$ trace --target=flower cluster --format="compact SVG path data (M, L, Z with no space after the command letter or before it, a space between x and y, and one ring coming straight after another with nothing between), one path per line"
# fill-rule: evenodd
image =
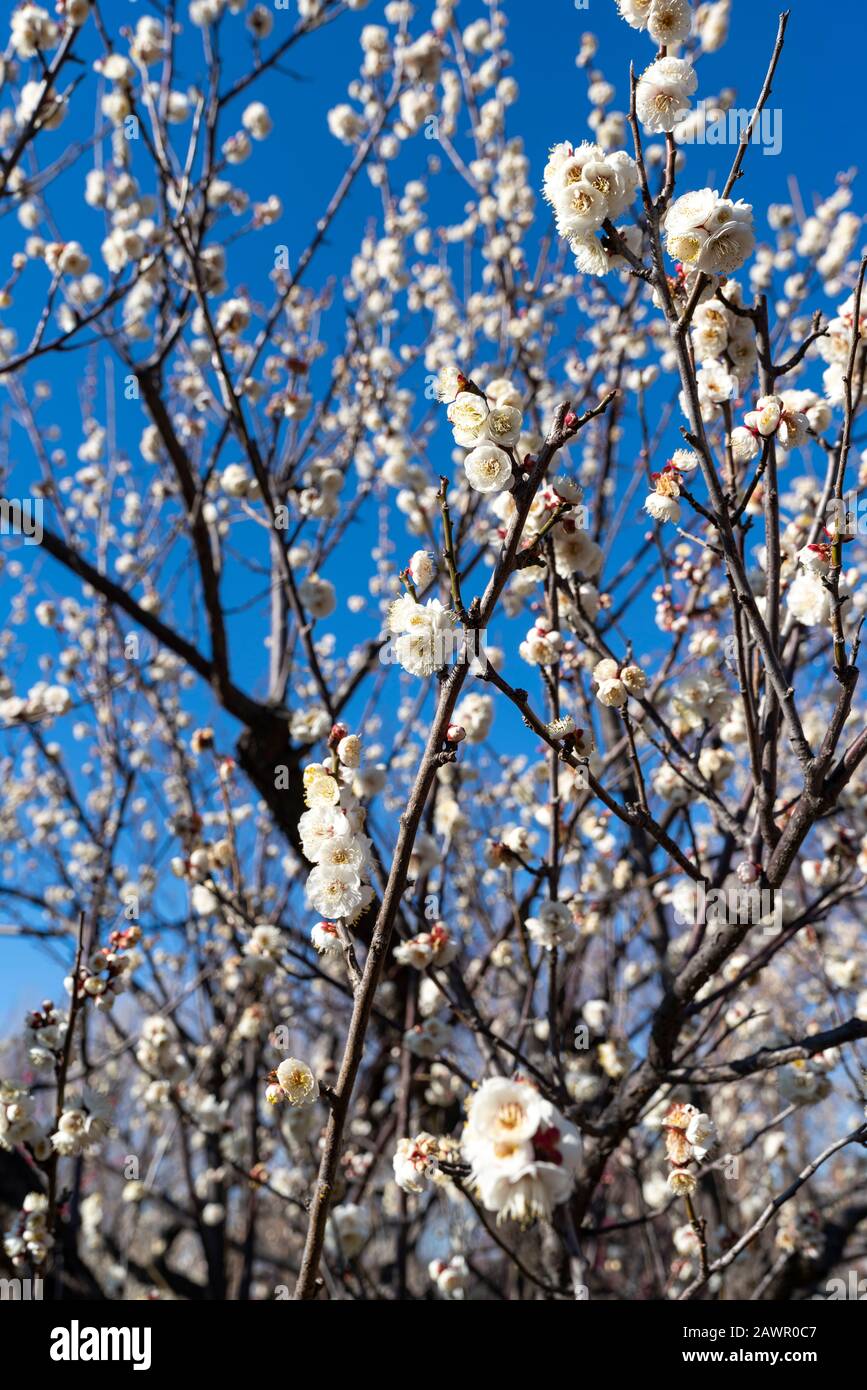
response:
M371 844L363 829L365 821L364 809L353 790L354 774L360 753L357 742L343 725L335 725L329 740L333 755L329 764L308 764L303 773L304 796L309 809L300 818L299 831L304 854L314 865L306 881L306 898L309 906L329 922L339 918L351 924L366 911L373 899L373 890L368 881L371 864Z
M560 947L570 948L577 943L577 930L571 909L567 904L554 900L541 902L535 916L526 919L526 926L529 937L536 944L550 951Z
M666 1154L670 1167L668 1182L669 1190L678 1195L688 1196L695 1190L697 1183L696 1175L689 1170L689 1164L702 1162L715 1141L715 1127L710 1117L691 1104L677 1101L668 1109L662 1121L665 1136Z
M733 202L727 198L721 198L716 190L705 188L683 194L672 203L665 215L664 224L667 253L688 271L697 271L716 276L729 276L745 262L755 245L752 206L740 200Z
M676 524L680 519L680 478L669 464L662 471L650 474L654 486L653 491L649 493L644 502L644 508L656 522Z
M465 1257L461 1255L453 1255L447 1262L441 1259L432 1260L428 1267L429 1275L441 1296L450 1300L462 1300L466 1289L469 1285L471 1276Z
M9 1151L17 1145L26 1144L38 1159L45 1159L51 1152L50 1144L35 1118L33 1099L23 1085L4 1080L0 1082L0 1150Z
M636 86L636 114L648 132L672 132L690 111L690 98L697 90L698 80L693 65L688 60L666 55L652 63L639 77Z
M620 16L634 29L647 32L652 41L661 46L668 46L682 42L689 36L692 19L692 13L688 0L616 0Z
M564 637L560 631L552 629L544 618L539 618L529 630L526 637L519 645L519 652L523 660L533 666L551 666L557 662L564 644Z
M170 1020L162 1015L151 1015L143 1021L139 1041L136 1048L136 1057L139 1064L156 1082L159 1089L154 1095L163 1095L163 1083L177 1083L189 1074L190 1068L178 1041L176 1032Z
M545 198L554 208L558 233L568 240L580 272L597 276L607 274L611 264L608 254L595 234L605 223L612 223L626 212L634 200L638 185L638 171L634 160L624 151L606 154L600 146L586 141L576 147L565 141L552 147L544 173L543 185Z
M30 688L26 697L10 695L0 701L0 720L5 724L32 723L50 720L65 713L70 709L72 702L71 693L63 686L50 684L40 681Z
M596 698L602 704L609 707L621 707L625 705L630 695L640 695L647 686L647 675L640 666L633 664L622 665L612 658L604 658L594 667L593 678L597 685Z
M456 958L459 950L459 944L444 923L438 921L429 932L423 932L396 945L394 949L394 957L400 964L411 966L419 971L432 967L442 968Z
M452 654L454 639L454 614L437 599L430 599L424 604L419 603L409 594L404 594L390 605L388 617L388 629L395 639L393 645L395 656L402 667L411 675L427 677L447 664Z
M59 1118L57 1131L50 1135L50 1142L56 1153L62 1157L76 1156L95 1152L109 1131L109 1109L105 1096L86 1088L81 1098L66 1103Z
M140 926L134 925L126 929L114 930L109 934L107 947L96 949L81 967L77 978L68 977L65 983L68 991L75 994L79 999L90 998L98 1009L110 1009L116 998L128 989L132 972L138 962L139 955L132 950L142 938Z
M732 430L731 441L733 456L737 463L753 460L761 452L762 440L774 437L781 447L786 451L803 447L808 435L809 421L806 413L795 408L784 396L772 395L759 398L754 409L745 414L743 426L739 426Z
M785 599L789 614L804 627L820 626L827 627L831 624L833 613L833 597L831 589L826 581L831 563L831 545L822 543L806 545L798 554L799 565L798 570L787 589ZM839 584L838 595L845 598L845 585Z
M786 1103L801 1105L813 1105L827 1098L832 1088L827 1073L832 1060L820 1055L809 1060L797 1060L784 1067L780 1068L777 1075L780 1094Z
M550 1220L553 1208L567 1201L572 1192L579 1155L579 1132L531 1083L523 1079L492 1078L482 1083L469 1102L469 1111L461 1142L462 1153L471 1166L472 1181L486 1209L497 1213L498 1224L510 1219L527 1226L538 1219Z
M426 1180L442 1186L450 1181L438 1165L443 1162L455 1162L459 1155L458 1147L455 1141L445 1136L437 1137L424 1130L412 1138L402 1137L398 1141L393 1159L393 1169L395 1181L400 1189L409 1194L417 1194L423 1192Z
M30 1192L25 1197L20 1211L13 1225L4 1238L3 1245L5 1253L15 1268L24 1268L29 1264L41 1267L47 1259L53 1244L53 1238L48 1228L49 1199L44 1193Z
M523 427L523 414L515 401L511 384L504 380L494 380L484 392L460 373L455 373L455 382L460 388L446 410L452 427L455 444L470 450L464 460L464 470L470 486L481 493L495 493L511 489L515 480L511 452L517 444ZM451 389L444 380L439 394Z

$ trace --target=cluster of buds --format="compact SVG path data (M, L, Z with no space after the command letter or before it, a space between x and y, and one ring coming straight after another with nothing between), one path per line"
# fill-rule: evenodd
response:
M526 638L520 643L519 652L522 659L531 665L552 666L558 661L564 644L564 637L559 631L552 629L544 619L539 618L528 632Z
M50 1145L42 1130L35 1120L33 1099L25 1088L13 1082L0 1081L0 1150L8 1151L18 1144L26 1144L39 1162L50 1156Z
M714 1141L715 1127L710 1117L693 1105L685 1102L675 1102L665 1114L662 1124L665 1133L666 1155L671 1168L668 1177L668 1187L674 1194L689 1197L696 1189L697 1177L689 1168L690 1163L703 1161Z
M784 450L802 447L807 439L809 424L806 414L787 405L782 397L774 395L759 398L755 409L746 413L743 426L736 427L731 434L731 446L734 459L737 463L747 462L756 458L761 451L763 440L774 436Z
M596 698L601 704L611 707L623 707L627 702L629 695L638 695L646 688L647 682L646 674L640 666L633 664L621 665L615 659L605 658L596 665L593 672L593 677L597 684Z
M58 1011L51 1000L44 1000L41 1005L40 1009L31 1011L26 1017L25 1024L27 1031L28 1056L31 1063L37 1069L53 1066L62 1048L67 1020L66 1015Z
M194 811L189 814L174 816L169 827L182 843L184 854L174 856L169 863L175 877L187 880L193 884L193 906L198 911L205 912L213 909L217 904L210 890L201 886L218 870L227 868L232 862L233 854L231 842L226 836L213 842L202 840L203 818ZM194 752L212 745L213 730L203 728L193 735ZM222 759L217 762L220 778L230 776L235 763L230 759ZM224 763L232 765L224 775ZM196 746L198 736L202 739L201 747Z
M429 932L423 932L397 945L394 950L395 959L402 965L408 965L420 971L430 967L443 967L455 959L459 950L459 945L443 922L437 922Z
M184 854L174 856L169 863L175 877L188 880L195 884L201 884L210 877L214 871L227 867L232 861L232 843L225 837L214 842L204 841L201 837L203 826L203 819L196 811L188 815L181 815L174 818L170 827L182 842Z
M438 1259L431 1261L428 1267L429 1276L436 1285L438 1291L442 1297L452 1300L463 1300L464 1292L470 1281L470 1270L463 1255L453 1255L448 1262Z
M4 1239L4 1251L15 1268L24 1268L29 1264L40 1266L45 1263L53 1243L53 1238L48 1229L49 1198L40 1192L32 1192L27 1194L16 1220Z
M438 1137L426 1132L421 1132L413 1138L404 1137L398 1141L393 1161L393 1167L396 1184L406 1193L422 1193L426 1180L442 1184L448 1181L447 1175L441 1171L440 1163L460 1161L460 1149L456 1141L446 1136Z
M130 975L135 964L135 957L126 953L138 944L142 935L141 929L137 924L125 929L111 931L107 946L94 951L75 977L66 977L66 989L80 1001L91 997L97 1008L106 1009L111 1007L115 998L128 988Z
M61 1157L74 1157L96 1151L110 1129L108 1107L104 1097L94 1091L86 1090L83 1096L66 1105L60 1116L57 1131L50 1136L52 1148Z
M654 587L651 593L651 597L655 605L655 624L661 632L678 632L687 630L689 620L683 610L682 605L674 600L672 587L668 584L661 584Z

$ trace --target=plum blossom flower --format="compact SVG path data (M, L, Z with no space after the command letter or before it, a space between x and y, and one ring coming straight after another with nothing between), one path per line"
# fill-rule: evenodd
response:
M283 1060L274 1072L274 1079L284 1098L294 1107L306 1106L314 1103L318 1098L318 1085L314 1073L307 1063L294 1057L290 1057Z
M395 958L400 964L411 966L417 970L423 970L429 967L443 967L455 959L459 950L459 943L443 922L434 925L430 931L421 933L395 946L394 951Z
M643 508L657 521L677 523L680 517L680 505L678 499L680 495L680 476L673 463L669 462L660 473L653 473L651 477L654 484L654 490L646 497Z
M485 1208L496 1213L498 1225L510 1219L526 1226L539 1219L550 1220L554 1207L567 1201L572 1192L579 1155L578 1132L571 1123L527 1081L495 1078L483 1082L469 1103L469 1113L461 1141L462 1152L471 1166L473 1183Z
M511 489L514 481L512 462L505 450L495 443L482 443L475 448L464 458L464 470L470 486L476 491L483 493L494 493Z
M541 903L535 916L527 919L526 924L528 934L533 942L548 950L553 950L560 946L574 945L577 939L577 930L569 907L564 903L556 901L546 901Z
M690 108L690 98L697 89L698 79L692 64L688 60L667 56L654 61L639 77L636 89L636 115L649 132L672 131Z
M486 398L477 392L461 391L448 407L446 414L453 428L453 436L456 444L464 446L471 446L477 443L483 436L489 412Z
M761 438L775 436L782 447L787 450L800 447L806 442L809 427L806 415L794 409L780 396L772 395L759 398L754 410L747 412L744 418L744 425L752 434Z
M830 591L822 581L821 576L814 568L799 571L790 584L786 593L787 608L796 621L807 627L830 625L832 613L832 600Z
M743 264L751 253L755 244L752 206L743 202L721 198L715 190L707 188L685 193L671 204L665 215L664 226L668 254L689 270L697 270L713 275L729 276Z
M429 599L425 605L417 603L408 593L391 605L388 618L389 631L396 636L394 652L399 663L412 675L428 676L446 664L451 653L453 634L454 614L445 608L438 599Z

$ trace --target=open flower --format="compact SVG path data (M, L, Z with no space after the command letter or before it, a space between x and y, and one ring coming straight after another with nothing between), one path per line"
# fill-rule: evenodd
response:
M484 1082L471 1100L461 1145L464 1156L471 1165L473 1182L486 1209L497 1212L498 1225L509 1218L525 1226L538 1219L550 1220L554 1207L566 1201L571 1194L579 1155L578 1135L573 1125L526 1080L495 1078Z
M647 131L653 132L673 130L679 121L690 108L690 98L697 89L698 79L692 64L684 59L667 56L652 63L639 77L636 90L636 113Z
M281 1062L274 1073L274 1079L284 1098L293 1106L304 1106L314 1103L318 1098L318 1083L310 1067L304 1062L294 1057L290 1057Z
M662 471L651 475L655 490L646 497L643 508L657 521L676 523L680 520L680 505L678 499L680 495L680 476L673 464L669 462Z
M468 391L461 391L447 409L447 416L453 427L453 434L456 444L464 446L470 446L476 443L483 435L488 415L488 406L484 396Z
M664 218L667 253L688 269L728 277L745 262L755 245L752 206L743 202L720 198L716 190L706 189L687 192L672 203Z
M510 489L514 481L512 464L508 454L497 443L483 443L474 448L464 459L464 470L470 486L476 491L483 493L495 493ZM498 418L503 419L503 412L498 412Z
M418 604L408 593L391 605L388 621L389 630L398 636L394 644L394 651L398 661L411 675L428 676L447 663L451 652L454 615L442 605L438 599L429 599L425 605Z
M780 396L772 395L759 398L754 410L747 412L744 418L744 425L752 434L764 438L774 435L782 447L787 450L802 446L806 441L809 427L807 417L804 413L793 408Z
M577 938L577 930L569 907L564 903L556 901L547 901L540 904L535 916L527 919L526 924L528 934L533 942L548 950L553 950L559 946L574 945Z

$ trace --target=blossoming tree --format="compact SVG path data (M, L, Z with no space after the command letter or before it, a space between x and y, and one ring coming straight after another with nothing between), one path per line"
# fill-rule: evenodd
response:
M16 1015L0 1054L0 1191L6 1272L42 1279L49 1296L124 1299L785 1299L809 1297L863 1258L867 977L864 970L867 726L859 682L862 554L850 494L867 476L858 452L867 308L848 176L758 211L750 148L790 42L785 14L768 33L767 74L713 188L697 172L694 133L732 108L733 94L706 90L706 58L726 45L731 0L618 0L618 43L605 56L582 28L576 79L587 90L584 114L531 147L512 126L521 63L507 52L507 3L303 0L292 6L201 0L137 10L85 0L13 8L0 84L4 562L10 609L1 644L3 950L40 947L55 984ZM274 142L325 119L340 165L318 217L282 176ZM332 44L361 58L345 92L328 85Z

